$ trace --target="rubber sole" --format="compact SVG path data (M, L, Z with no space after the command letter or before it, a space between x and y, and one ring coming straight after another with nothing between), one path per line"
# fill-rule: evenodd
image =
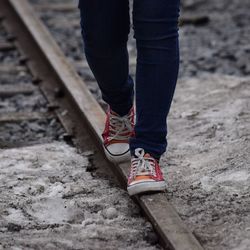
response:
M165 181L162 181L158 182L145 182L139 183L129 186L128 186L127 190L130 196L131 196L142 193L149 192L162 191L166 190L166 185Z

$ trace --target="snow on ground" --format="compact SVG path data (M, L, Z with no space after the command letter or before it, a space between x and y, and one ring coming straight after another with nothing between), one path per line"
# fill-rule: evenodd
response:
M181 79L178 84L176 94L169 121L169 151L162 159L165 175L168 181L169 197L181 216L206 249L217 250L241 249L242 250L250 250L250 119L250 78L215 74L205 74L200 77Z
M75 149L63 143L56 142L49 144L32 146L23 148L0 150L0 249L96 249L158 249L157 245L151 246L157 241L150 224L141 217L139 209L128 197L127 193L118 187L110 185L109 181L92 176L90 172L86 172L86 168L89 164L87 156L90 152L81 155L77 153Z

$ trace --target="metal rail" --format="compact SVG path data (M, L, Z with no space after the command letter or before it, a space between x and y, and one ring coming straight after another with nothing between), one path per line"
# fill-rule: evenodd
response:
M101 149L102 139L101 134L103 129L105 118L105 114L73 67L67 60L59 47L47 29L37 17L27 0L1 0L0 5L1 14L5 17L6 26L9 31L18 38L17 43L19 47L30 59L28 64L32 71L36 73L38 78L46 77L47 84L50 86L54 84L63 86L67 97L72 104L70 112L79 112L78 121L85 125L92 131L93 139ZM184 224L171 204L164 193L136 196L135 199L142 209L153 225L160 238L162 245L165 249L180 250L199 250L203 249L197 240ZM123 185L126 183L129 163L124 163L115 166L116 174Z

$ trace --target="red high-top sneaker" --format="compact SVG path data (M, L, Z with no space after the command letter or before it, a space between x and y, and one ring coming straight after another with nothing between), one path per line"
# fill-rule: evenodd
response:
M127 188L129 195L133 195L145 192L154 191L162 191L166 189L166 184L158 162L157 160L153 158L150 154L144 152L144 149L138 147L135 151L135 157L132 157L131 162L131 167L129 176L128 181L128 188Z
M104 131L102 135L104 140L103 144L104 146L104 150L106 155L109 160L117 163L125 161L130 160L129 139L130 137L134 136L134 108L132 107L127 115L120 116L109 108L107 114L106 122Z

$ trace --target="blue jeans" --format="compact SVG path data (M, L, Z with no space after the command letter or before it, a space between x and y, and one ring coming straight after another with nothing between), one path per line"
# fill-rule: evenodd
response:
M171 104L177 80L179 65L179 47L178 34L179 0L133 0L133 26L137 49L137 59L135 93L136 99L136 114L135 137L130 139L130 146L132 156L136 147L140 147L158 159L166 151L167 143L167 117ZM129 69L127 45L128 37L130 30L129 0L79 0L79 5L81 16L81 20L82 34L84 42L84 49L87 61L96 79L101 90L103 99L110 105L111 109L121 115L126 115L133 104L134 88L133 80L129 74Z

